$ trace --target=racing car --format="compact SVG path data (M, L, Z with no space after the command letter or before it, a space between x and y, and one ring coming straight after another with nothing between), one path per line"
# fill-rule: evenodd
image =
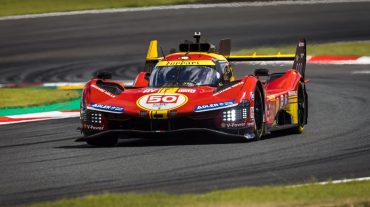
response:
M87 82L83 90L80 112L82 137L75 140L86 142L91 145L100 146L114 146L119 139L130 138L146 138L168 136L173 136L186 133L200 133L236 136L252 140L260 140L265 134L278 130L285 130L289 132L302 133L307 122L308 112L305 72L306 60L306 39L299 40L295 54L259 55L243 55L239 56L231 55L231 39L221 39L217 48L211 43L201 41L201 33L195 33L193 41L186 41L179 44L178 50L170 54L158 56L158 40L152 40L149 45L144 71L139 72L132 86L126 86L122 82L112 80L111 74L102 72ZM271 73L266 69L251 70L249 75L236 79L231 63L237 61L288 61L293 61L293 66L282 73Z

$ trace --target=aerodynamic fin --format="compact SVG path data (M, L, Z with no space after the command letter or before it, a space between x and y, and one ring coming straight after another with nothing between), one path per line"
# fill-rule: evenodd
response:
M158 41L156 40L152 40L149 45L146 58L145 67L145 71L147 72L151 72L156 64L159 63L157 62L163 58L164 57L158 57Z
M304 80L305 79L305 75L306 59L306 41L303 37L298 43L296 50L295 59L294 58L293 69L297 70L302 76Z
M156 40L152 40L149 45L149 47L147 53L146 59L147 61L150 60L157 60L158 56L158 41Z

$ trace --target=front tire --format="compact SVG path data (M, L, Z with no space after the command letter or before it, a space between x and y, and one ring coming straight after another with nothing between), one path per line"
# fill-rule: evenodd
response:
M255 123L253 133L254 131L255 136L254 140L260 140L264 134L264 124L263 120L264 114L264 106L263 97L259 87L257 85L256 87L254 97L254 117Z

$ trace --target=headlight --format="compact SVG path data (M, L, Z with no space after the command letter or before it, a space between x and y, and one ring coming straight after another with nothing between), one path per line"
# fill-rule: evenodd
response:
M223 112L223 121L232 122L241 120L246 119L247 119L247 108L232 108L234 109L230 109Z
M92 112L90 115L90 120L92 124L101 124L102 122L102 114L97 112Z

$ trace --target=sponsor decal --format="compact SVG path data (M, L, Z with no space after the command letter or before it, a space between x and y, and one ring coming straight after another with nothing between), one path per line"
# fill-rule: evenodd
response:
M234 105L235 100L231 100L229 101L221 102L209 104L200 105L195 107L194 111L197 112L207 111L212 110L224 108L229 107Z
M212 66L216 64L210 60L202 60L194 61L184 60L182 61L161 61L156 65L159 66L184 66L201 65L208 65Z
M152 94L144 95L137 100L137 105L141 108L147 110L168 110L175 109L184 105L188 100L187 96L183 95L184 94L170 93L166 94L158 93L154 93Z
M250 107L250 117L253 121L254 119L254 107Z
M240 82L238 83L233 85L218 92L213 94L213 96L215 96L219 94L229 90L238 86L244 84L244 82Z
M113 106L105 105L103 104L91 103L90 106L95 109L105 111L118 113L122 113L124 112L124 108L123 107Z
M84 128L85 128L89 130L104 130L104 124L103 126L99 126L87 125L85 123Z
M288 94L290 96L297 96L297 91L289 91Z
M226 127L229 128L239 128L247 126L246 125L246 123L244 122L240 123L226 123Z
M280 99L279 97L280 101L280 107L283 107L284 103L284 95L280 95Z
M160 89L145 89L141 92L144 93L154 93L158 91Z
M95 85L92 85L90 86L105 94L113 98L117 97L116 96L105 90Z
M196 89L180 89L176 92L183 93L195 93L196 91Z
M253 127L254 125L254 119L253 121L249 121L247 124L247 127Z

